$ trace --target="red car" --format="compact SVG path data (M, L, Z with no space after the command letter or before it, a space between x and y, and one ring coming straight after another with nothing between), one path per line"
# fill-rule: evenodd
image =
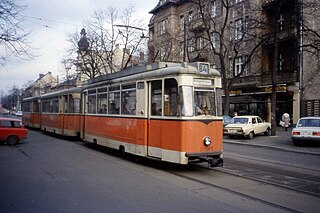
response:
M22 124L20 120L11 118L6 118L0 117L0 140L6 141L8 145L14 145L18 143L21 140L27 137L28 131Z

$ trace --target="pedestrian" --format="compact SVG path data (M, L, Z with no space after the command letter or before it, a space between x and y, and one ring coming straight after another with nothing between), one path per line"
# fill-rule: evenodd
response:
M282 125L285 129L286 132L288 127L289 127L290 123L290 115L288 113L284 113L282 116L282 124L281 122Z

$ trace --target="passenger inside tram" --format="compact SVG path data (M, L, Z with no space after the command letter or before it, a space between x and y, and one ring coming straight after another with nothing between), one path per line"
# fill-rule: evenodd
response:
M159 109L157 108L157 104L156 103L152 103L151 114L152 115L161 115L161 108Z
M107 113L107 108L106 104L102 104L102 105L99 111L100 114L104 114Z

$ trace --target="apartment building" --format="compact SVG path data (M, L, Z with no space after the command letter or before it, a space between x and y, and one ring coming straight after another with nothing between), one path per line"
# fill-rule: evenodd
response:
M214 0L200 0L195 1L187 0L160 0L156 6L149 12L153 15L149 24L149 63L159 61L169 61L178 62L205 61L210 62L212 66L219 70L224 80L224 90L229 93L229 98L224 104L229 104L229 114L253 114L261 116L265 120L271 121L272 113L271 109L272 91L276 94L276 115L277 123L284 112L290 113L293 124L298 120L303 109L301 109L302 98L311 98L305 95L302 97L303 79L307 72L311 62L302 63L302 33L301 28L302 0L232 0L228 1ZM320 89L314 82L311 90ZM316 94L312 98L318 101L320 98ZM312 71L319 70L316 66Z

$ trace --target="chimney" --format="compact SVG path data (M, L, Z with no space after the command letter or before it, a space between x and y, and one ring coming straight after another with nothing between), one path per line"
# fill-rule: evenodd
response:
M39 79L43 78L44 76L44 74L39 74Z

